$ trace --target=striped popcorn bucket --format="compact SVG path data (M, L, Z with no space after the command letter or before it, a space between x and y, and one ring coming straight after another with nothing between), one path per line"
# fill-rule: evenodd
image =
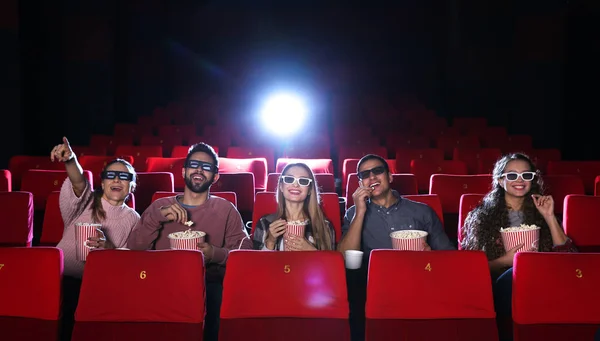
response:
M424 244L426 241L428 233L424 231L416 230L404 230L402 231L397 231L390 234L392 242L392 248L395 250L418 251L424 251ZM419 236L411 238L402 237L402 235L407 232L416 232Z
M292 224L287 224L286 228L286 232L284 234L284 250L288 249L287 244L285 241L287 239L286 236L290 234L291 234L304 238L306 225Z
M76 248L76 260L86 262L87 256L92 248L87 243L89 238L97 236L97 230L103 226L101 224L87 223L76 223L75 226Z
M170 243L170 248L174 250L199 250L198 246L196 245L199 243L204 242L204 236L200 236L202 237L190 238L173 238L169 237Z
M523 247L519 248L516 252L523 251L539 251L539 237L540 229L536 228L538 229L505 232L501 232L502 239L504 246L506 252L513 248L519 244L524 243Z

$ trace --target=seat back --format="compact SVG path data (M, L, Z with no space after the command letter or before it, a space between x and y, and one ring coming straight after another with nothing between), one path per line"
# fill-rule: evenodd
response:
M596 332L600 327L600 310L597 305L600 300L600 271L600 254L519 252L515 257L513 271L512 311L514 325L514 341L521 341L549 341L570 339L575 340L592 340ZM556 293L565 293L557 296Z
M0 171L0 191L9 192L12 190L12 178L10 170L4 169Z
M25 172L31 169L54 170L64 170L64 164L59 162L52 162L48 156L33 156L17 155L10 158L9 165L9 169L11 173L12 181L12 190L18 190L20 189L22 177Z
M463 161L446 160L438 162L422 159L411 160L411 173L415 175L417 178L418 189L420 193L430 193L430 181L433 174L467 175L467 170L466 165Z
M440 199L437 194L421 194L419 195L402 195L403 198L422 203L427 205L433 209L443 225L444 223L444 217L443 213Z
M137 184L135 192L136 200L136 208L138 212L142 212L151 204L154 193L158 191L170 192L174 192L174 175L170 172L137 172Z
M232 146L227 149L227 158L265 158L267 162L267 171L272 173L275 169L275 153L272 147L263 147L257 146L253 147L243 146L245 147L237 146Z
M580 176L584 184L585 192L590 195L594 193L594 185L595 179L600 173L600 161L549 161L547 164L547 175L573 175Z
M581 195L567 195L564 200L564 208L563 225L566 233L574 242L581 251L588 252L600 252L600 229L597 223L600 218L600 197Z
M40 242L41 245L50 246L56 246L62 238L65 226L63 221L59 203L60 197L60 191L54 191L48 195L44 212L42 231Z
M247 172L254 174L255 184L255 191L260 191L265 190L267 182L267 162L265 158L242 158L238 159L234 158L219 158L219 174Z
M174 186L175 191L182 191L185 187L185 183L184 179L182 175L182 170L184 166L185 161L185 157L170 158L149 157L147 160L147 172L168 172L173 174Z
M0 248L0 292L4 293L0 307L0 328L3 340L23 340L27 341L50 340L58 340L61 303L61 286L63 270L63 255L61 250L56 248L37 247L35 248Z
M12 192L0 192L0 216L4 217L4 221L0 228L0 247L9 246L31 246L33 238L33 224L34 214L33 195L29 192L16 191Z
M570 194L581 195L585 195L585 189L581 177L574 175L547 175L542 179L544 180L545 194L552 195L554 202L554 213L557 215L562 215L564 210L563 205L565 197Z
M349 312L345 274L344 261L341 253L334 251L306 252L265 252L253 250L235 250L230 253L223 288L223 298L221 307L219 341L247 339L250 334L252 339L264 339L274 335L285 335L285 340L351 340L348 320Z
M258 192L255 196L255 200L253 213L252 218L252 227L251 234L253 234L255 229L258 222L263 216L277 212L277 203L276 192Z
M373 250L370 257L368 272L366 311L366 340L494 340L498 339L489 269L487 259L484 253L479 251L446 251L424 252L388 250ZM466 268L470 270L459 277L455 275L456 267ZM444 290L440 290L440 283L444 283Z
M397 190L400 195L414 195L418 194L417 185L417 181L416 177L412 174L392 174L392 182L390 185L391 189ZM346 207L348 208L355 204L354 203L352 195L358 189L359 185L359 181L357 173L350 173L348 176L346 192Z
M146 161L148 157L163 157L163 150L162 146L141 146L125 145L121 145L116 148L115 154L119 157L123 155L131 155L134 159L134 163L133 165L137 172L145 172L147 165Z
M61 188L65 180L68 176L66 170L28 170L23 175L21 186L22 191L33 193L34 206L34 210L44 210L48 196L54 191L60 191ZM83 174L90 184L92 189L94 184L91 171L85 170Z
M143 251L113 250L92 251L88 256L76 313L72 340L131 340L135 339L176 340L202 339L204 317L205 313L204 261L202 252L183 250Z
M219 180L211 186L212 190L220 192L235 192L237 197L237 207L244 221L248 221L252 219L252 214L254 206L255 194L254 176L253 173L245 172L241 172L239 173L226 173L220 174Z

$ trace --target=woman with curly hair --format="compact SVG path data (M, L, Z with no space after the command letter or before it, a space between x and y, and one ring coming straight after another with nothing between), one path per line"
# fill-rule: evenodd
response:
M485 252L488 258L491 273L494 280L494 295L497 313L499 317L510 316L511 310L512 280L512 270L514 255L524 244L520 244L505 252L501 236L500 229L509 227L518 226L522 224L540 226L539 252L578 252L575 246L565 233L554 212L554 202L552 197L544 195L543 181L536 167L527 155L515 153L504 156L496 162L493 172L492 190L486 194L481 203L468 214L463 227L463 237L461 245L464 250L480 250Z
M496 162L493 172L493 179L492 190L487 194L479 205L468 214L464 224L463 233L462 248L466 250L483 250L487 255L492 276L497 277L512 266L514 255L522 245L518 245L509 251L505 251L499 229L523 224L540 226L539 252L573 252L577 251L570 238L568 238L554 213L554 202L552 197L543 195L543 181L537 169L533 163L525 154L515 153L505 156Z

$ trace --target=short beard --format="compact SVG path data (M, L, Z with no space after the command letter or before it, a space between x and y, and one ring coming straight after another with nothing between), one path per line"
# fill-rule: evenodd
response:
M191 176L186 176L184 180L187 188L191 190L193 192L198 194L207 192L210 188L214 181L214 175L209 179L207 178L205 182L202 184L198 185L194 184L191 178L193 176L189 175Z

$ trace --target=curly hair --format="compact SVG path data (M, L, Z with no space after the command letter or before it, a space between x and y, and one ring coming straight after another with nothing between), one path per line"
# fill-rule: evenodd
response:
M544 189L543 179L539 176L539 172L535 165L527 155L520 153L513 153L504 156L495 163L492 182L492 190L484 196L482 202L469 213L463 226L461 247L465 250L480 250L485 252L489 260L493 260L503 256L505 252L501 239L500 228L509 226L509 208L505 199L505 191L499 181L508 163L515 160L522 160L529 164L530 170L537 173L530 190L525 196L521 211L524 217L524 224L541 226L540 235L540 251L548 252L552 250L553 243L548 225L543 217L536 208L531 195L536 194L543 195Z

